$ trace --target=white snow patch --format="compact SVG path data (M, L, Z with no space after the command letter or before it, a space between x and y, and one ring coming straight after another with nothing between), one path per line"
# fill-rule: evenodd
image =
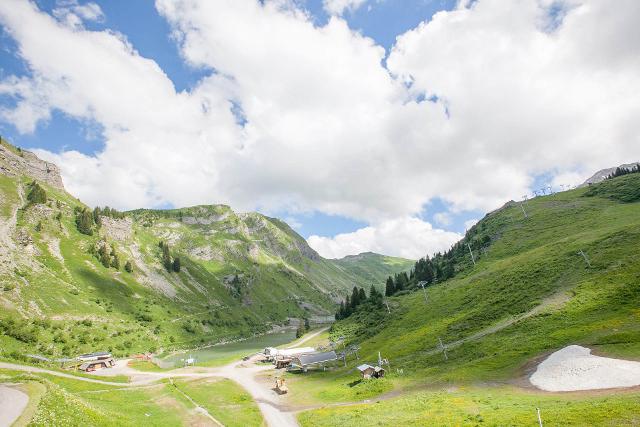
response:
M530 382L538 388L548 391L565 391L588 390L640 386L640 362L602 357L591 355L591 349L572 344L552 354L538 365L536 372L530 378Z

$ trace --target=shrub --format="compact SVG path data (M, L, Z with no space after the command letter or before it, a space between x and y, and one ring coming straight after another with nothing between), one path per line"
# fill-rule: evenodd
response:
M33 204L42 204L47 202L47 196L46 192L38 183L34 181L31 185L31 189L27 197L28 201Z
M93 235L93 228L94 222L92 213L85 208L77 212L76 217L76 226L79 232L89 236Z

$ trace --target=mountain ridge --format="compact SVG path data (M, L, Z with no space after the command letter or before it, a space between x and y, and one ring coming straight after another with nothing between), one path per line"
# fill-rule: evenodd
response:
M15 350L63 357L103 347L122 355L132 352L192 346L247 336L287 324L290 318L326 318L333 310L337 301L355 286L383 285L384 275L409 266L410 262L381 265L377 275L365 275L319 256L304 239L283 221L253 212L237 214L227 205L205 205L169 210L140 209L124 212L107 209L90 211L87 206L65 191L57 167L3 141L0 145L0 232L0 307L0 347L5 356ZM37 190L45 194L42 201L31 196Z

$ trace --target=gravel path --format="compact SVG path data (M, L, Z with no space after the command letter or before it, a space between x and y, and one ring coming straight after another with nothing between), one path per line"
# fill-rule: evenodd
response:
M588 390L629 387L640 385L640 362L602 357L591 355L591 349L572 344L552 354L538 365L536 372L530 378L530 382L538 388L548 391L567 391Z
M28 395L21 391L0 384L0 427L7 427L9 426L18 419L26 407L28 402Z

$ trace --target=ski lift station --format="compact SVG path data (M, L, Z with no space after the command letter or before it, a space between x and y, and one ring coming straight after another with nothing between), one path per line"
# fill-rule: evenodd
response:
M293 357L292 358L290 365L288 369L289 370L299 369L305 372L311 367L320 365L324 369L326 363L331 362L337 360L337 355L333 350L328 352L318 352L306 354L303 354Z

